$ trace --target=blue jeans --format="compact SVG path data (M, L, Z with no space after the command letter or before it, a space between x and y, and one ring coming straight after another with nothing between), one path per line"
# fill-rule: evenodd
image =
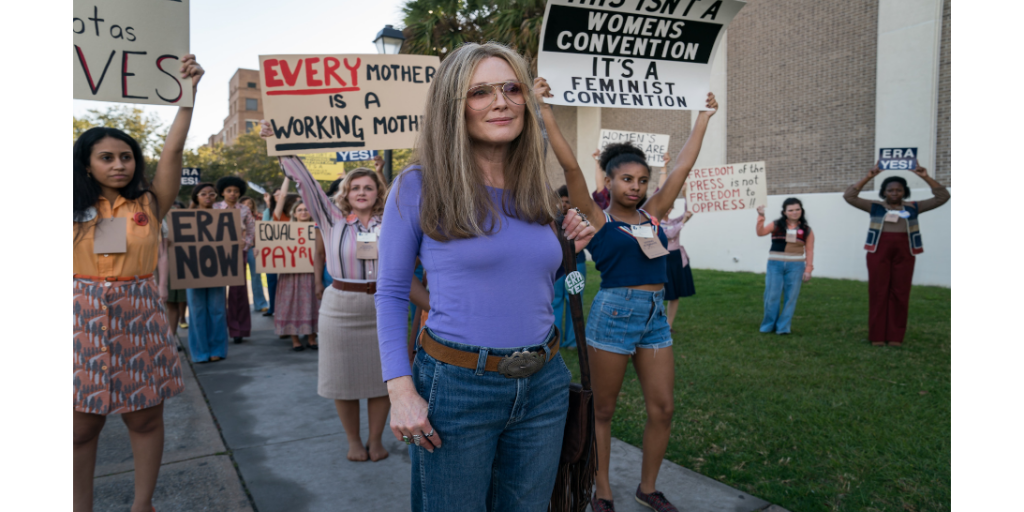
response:
M226 315L226 287L217 287L215 288L188 289L187 294L190 317L188 336L189 350L193 363L207 362L211 357L225 358L227 354L228 333Z
M568 306L568 296L564 284L565 278L564 276L555 281L554 286L554 297L552 305L556 326L562 334L561 348L576 348L576 343L575 332L574 332L571 312ZM581 273L585 279L587 272L586 261L577 264L577 271ZM563 315L564 317L564 329L563 326Z
M272 315L274 314L276 301L277 277L279 276L276 274L270 274L266 274L267 278L267 284L269 300L269 306L268 313Z
M415 446L410 446L412 469L411 499L413 512L500 512L546 512L551 497L558 466L568 405L568 390L571 374L558 353L536 373L526 378L509 379L496 372L485 372L486 357L482 355L507 356L517 350L536 349L539 345L509 349L482 349L435 338L438 342L453 348L481 352L480 363L476 370L440 363L421 349L417 354L413 369L413 378L418 392L428 403L428 419L442 441L442 446L431 453Z
M775 332L779 334L788 334L791 330L791 321L794 314L802 283L802 277L806 266L806 262L788 262L768 260L766 276L766 285L764 297L764 317L760 327L760 332L766 333ZM785 303L780 314L781 294L785 294Z
M247 253L247 261L251 283L251 287L254 307L254 311L259 311L265 308L269 308L269 304L264 296L261 274L255 272L256 267L255 262L255 251L249 250Z
M597 349L619 354L634 355L637 349L656 349L670 347L673 341L664 308L664 289L654 292L621 287L601 289L595 297L590 310L586 328L587 344Z

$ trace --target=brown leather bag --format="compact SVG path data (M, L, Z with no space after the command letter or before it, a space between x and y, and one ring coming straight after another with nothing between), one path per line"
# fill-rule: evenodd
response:
M594 434L594 406L585 333L582 302L582 293L569 294L569 307L578 348L581 384L570 384L569 405L558 471L552 497L548 507L549 512L583 512L589 504L597 469L597 458ZM562 231L558 228L557 233L563 248L563 264L566 276L576 272L576 256L574 243L566 239Z

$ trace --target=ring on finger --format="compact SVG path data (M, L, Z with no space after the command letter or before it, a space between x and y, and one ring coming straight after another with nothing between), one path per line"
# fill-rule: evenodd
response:
M416 446L420 446L422 441L422 436L418 435L413 435L412 438L413 438L413 442Z
M410 445L412 442L412 441L409 436L405 435L402 436L402 440L406 445Z
M424 437L429 438L434 436L435 435L435 431L433 429L428 433L424 434L423 438Z

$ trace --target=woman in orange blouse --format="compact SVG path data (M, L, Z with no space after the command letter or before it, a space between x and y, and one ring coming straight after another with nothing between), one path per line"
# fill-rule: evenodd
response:
M99 127L90 129L80 136L73 147L73 249L74 511L92 511L94 473L99 435L109 414L121 414L129 432L134 459L135 493L132 512L150 512L163 449L163 401L183 391L182 370L153 275L157 265L160 224L180 190L183 150L194 109L181 106L168 133L153 183L144 178L145 160L139 144L121 130ZM191 54L182 57L181 77L192 77L193 95L204 71Z

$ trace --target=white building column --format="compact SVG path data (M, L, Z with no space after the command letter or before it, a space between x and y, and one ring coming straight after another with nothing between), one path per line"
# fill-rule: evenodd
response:
M879 0L878 25L876 96L876 134L874 159L878 158L878 149L885 147L915 147L919 149L918 161L933 177L937 140L938 90L942 26L943 0ZM911 188L926 188L925 182L911 173L895 171L882 173L875 181L876 189L887 176L895 174L906 178Z
M593 152L598 148L602 123L601 116L601 107L576 107L577 117L577 141L576 154L578 162L588 185L588 190L592 191L596 190L595 173L595 162L592 156Z
M711 69L710 92L714 93L719 106L717 113L712 117L705 135L701 151L696 161L695 167L706 167L724 165L731 162L727 162L727 82L728 84L727 65L728 31L723 35L715 56ZM699 111L693 110L691 114L691 128L696 122ZM703 106L706 99L700 98L694 101Z

